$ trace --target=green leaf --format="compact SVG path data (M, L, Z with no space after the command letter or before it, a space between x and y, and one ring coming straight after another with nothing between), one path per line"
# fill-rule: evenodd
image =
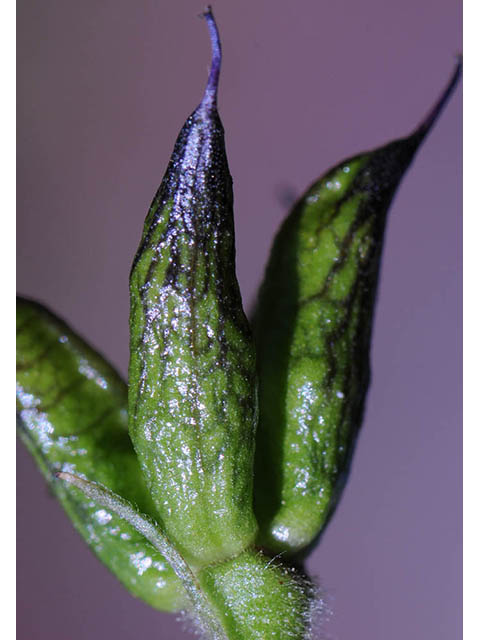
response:
M255 471L255 508L260 527L259 543L275 551L296 552L311 544L324 528L336 505L345 483L358 431L360 427L370 375L369 354L372 324L386 215L393 196L414 155L454 89L460 74L460 62L452 79L432 112L411 136L341 162L310 187L281 227L273 246L254 319L260 382L260 410Z
M93 478L124 496L142 511L158 518L143 481L142 475L127 430L127 392L125 384L113 369L63 322L42 306L32 301L17 298L17 422L19 435L33 456L46 480L83 538L100 559L132 593L158 609L169 611L182 609L185 604L185 595L180 582L164 558L143 536L109 509L103 509L71 487L54 481L54 473L62 471Z
M130 281L131 292L129 394L129 430L166 533L192 566L204 566L239 553L253 542L256 532L252 501L254 435L257 415L256 376L253 340L242 306L235 268L232 183L226 159L223 128L216 108L216 95L220 62L220 44L212 14L207 12L213 51L211 71L203 100L186 122L177 139L168 168L147 216L142 239L133 264Z

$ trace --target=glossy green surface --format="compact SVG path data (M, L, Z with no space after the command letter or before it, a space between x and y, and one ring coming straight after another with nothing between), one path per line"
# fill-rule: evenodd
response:
M340 163L312 186L300 200L280 230L273 247L254 320L260 378L260 414L256 458L256 512L260 527L259 543L274 551L297 552L313 542L328 521L343 488L363 412L370 373L369 352L373 314L386 214L393 195L426 131L420 129L410 137Z
M183 607L185 600L182 586L163 556L129 524L107 509L101 508L72 486L64 485L54 479L55 472L65 471L100 482L126 497L142 511L156 518L154 506L144 485L141 473L127 430L127 386L102 357L88 346L63 322L39 304L23 299L17 299L17 421L19 435L35 459L52 491L58 498L79 532L103 563L116 575L132 594L161 610L174 611Z
M215 106L215 93L209 80L204 98L180 132L166 173L146 219L143 236L131 272L129 403L130 433L165 531L192 566L203 566L234 556L253 543L256 531L252 500L254 438L257 416L256 374L253 341L243 310L235 270L232 184L225 153L223 128ZM214 58L211 75L218 70L219 61Z
M147 516L142 515L125 499L102 485L88 481L69 473L61 472L56 474L59 481L75 486L87 497L128 523L157 549L164 556L183 585L186 596L186 608L191 616L198 620L203 628L207 629L211 640L227 640L217 612L211 605L206 595L202 590L197 578L184 559L160 527Z

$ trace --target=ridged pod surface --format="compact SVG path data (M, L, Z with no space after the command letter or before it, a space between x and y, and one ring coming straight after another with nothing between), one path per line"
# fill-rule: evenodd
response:
M323 529L336 505L344 485L363 412L370 375L369 354L373 315L386 217L391 200L416 151L454 89L460 74L460 63L440 100L422 125L410 136L373 151L345 160L312 185L283 224L274 243L254 318L254 326L260 382L260 410L255 469L256 514L260 525L259 543L272 550L296 553L311 544Z
M127 391L125 383L105 360L91 348L62 321L42 306L29 300L18 298L17 303L17 423L19 435L31 453L48 483L83 538L100 559L132 593L156 608L167 611L176 611L186 606L183 587L164 557L132 527L111 510L102 508L74 487L55 480L55 474L60 471L95 479L124 496L145 513L155 518L155 509L144 483L127 428Z
M130 433L164 528L176 546L193 565L204 566L238 554L253 542L256 531L252 502L254 436L257 418L257 390L253 340L242 306L235 268L232 183L226 159L223 128L216 108L216 92L220 62L220 48L217 36L213 41L213 61L205 95L200 105L187 120L177 139L168 168L147 216L142 239L131 271L130 286L131 292L129 394ZM215 32L214 22L209 19L209 28Z

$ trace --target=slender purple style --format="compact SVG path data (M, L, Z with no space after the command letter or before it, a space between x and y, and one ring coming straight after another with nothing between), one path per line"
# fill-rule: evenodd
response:
M217 26L210 5L202 15L207 22L210 35L212 50L212 57L210 71L204 96L201 104L216 106L218 84L221 65L221 58L222 56L220 38Z
M414 135L422 139L425 137L441 113L443 109L456 87L460 79L462 73L463 63L462 56L458 55L457 64L447 85L440 97L438 101L431 110L420 125Z

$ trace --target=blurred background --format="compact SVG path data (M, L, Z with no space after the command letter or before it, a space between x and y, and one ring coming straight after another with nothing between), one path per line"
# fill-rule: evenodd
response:
M449 639L461 637L461 90L460 86L412 165L396 197L389 216L372 349L373 381L350 478L339 508L308 565L324 591L333 614L317 636L337 640ZM49 305L125 373L128 361L128 275L148 206L162 178L180 126L202 98L211 53L206 25L197 17L205 5L200 1L118 0L18 0L18 292ZM238 276L247 310L251 308L275 230L288 211L288 203L332 165L344 158L411 132L433 103L449 78L461 47L461 3L456 0L338 0L329 3L316 0L223 0L212 5L222 36L224 56L219 99L235 193ZM89 551L47 489L21 444L18 449L18 603L17 636L19 640L64 640L153 638L186 639L192 637L170 615L157 613L129 595Z

